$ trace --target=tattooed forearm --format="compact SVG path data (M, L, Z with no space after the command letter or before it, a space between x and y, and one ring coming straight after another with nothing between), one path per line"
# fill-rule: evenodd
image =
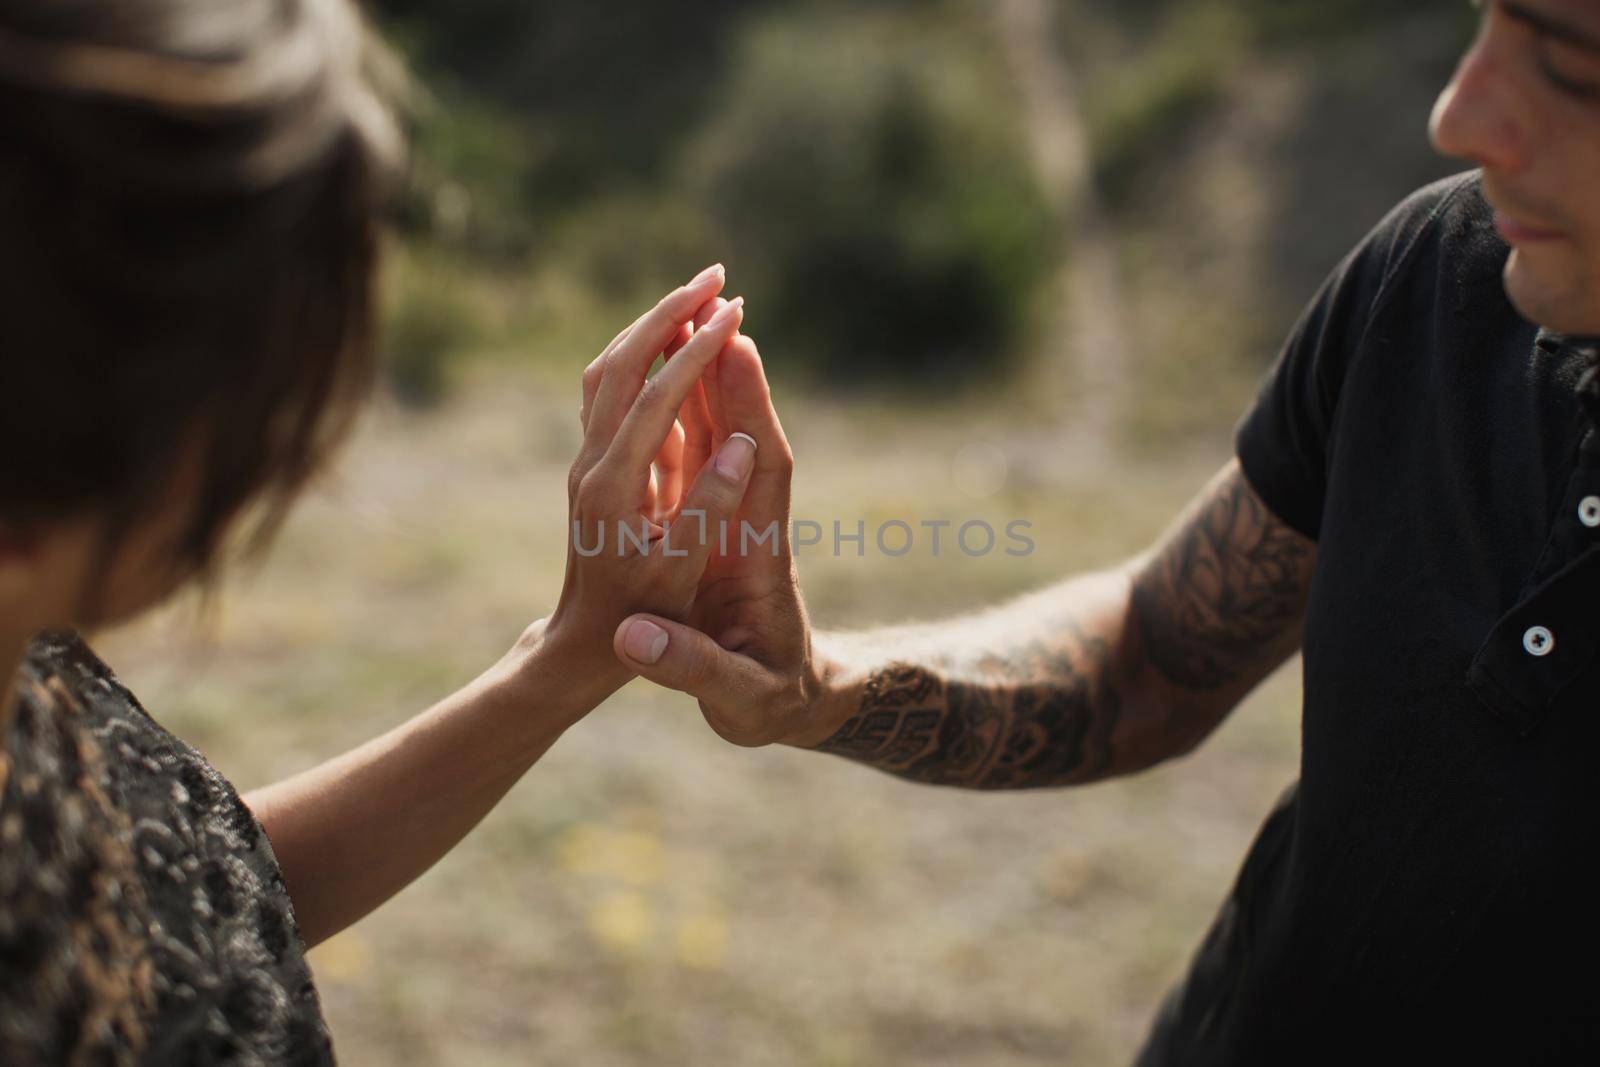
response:
M1190 750L1212 731L1239 699L1295 650L1315 559L1315 543L1278 521L1260 501L1233 460L1211 481L1156 548L1116 570L1077 578L981 617L887 634L844 649L854 667L829 719L843 724L817 747L920 782L991 789L1076 784L1139 770Z
M1070 638L1057 645L1040 640L1002 654L988 654L963 666L893 663L870 676L863 687L859 713L819 747L906 778L927 783L989 789L1012 789L1069 784L1102 776L1113 759L1111 740L1122 700L1109 680L1106 641L1086 637L1069 622Z
M1193 689L1214 689L1233 683L1266 659L1281 660L1285 639L1297 643L1296 624L1302 612L1316 544L1275 518L1234 466L1191 517L1152 559L1133 585L1132 606L1151 662L1174 684Z

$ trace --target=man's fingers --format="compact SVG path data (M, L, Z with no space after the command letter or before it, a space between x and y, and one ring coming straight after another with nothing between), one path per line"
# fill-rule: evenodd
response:
M675 420L684 401L711 361L738 330L742 317L742 300L734 300L693 337L678 354L647 382L627 412L602 463L613 466L618 472L635 472L643 469L657 453Z
M718 293L725 281L723 269L718 265L705 271L689 284L667 295L619 340L604 359L603 371L586 429L590 440L608 441L621 424L654 361L682 331L704 304Z
M664 349L662 354L664 358L670 360L672 356L682 348L693 335L693 327L688 323L680 325L676 333Z
M658 492L655 502L657 516L663 518L670 516L677 508L682 495L685 467L685 434L682 426L675 422L656 457L654 465L658 480Z
M684 470L692 474L700 470L709 458L716 441L707 407L704 385L702 380L696 382L680 407L678 419L685 431ZM727 303L720 296L706 305L697 313L694 324L695 331L701 328Z
M686 555L679 563L698 575L702 572L713 548L722 546L725 526L737 515L751 477L758 451L755 439L746 434L736 433L728 438L719 448L714 458L701 469L684 500L683 510L669 531L667 547L675 554L681 552ZM730 545L736 544L740 531L729 529L726 535Z
M718 360L718 391L729 430L749 433L758 445L754 470L743 500L744 516L760 529L775 521L786 531L790 508L793 456L772 401L770 389L757 348L751 338L740 335L725 347Z
M707 409L703 382L697 380L679 409L678 420L685 433L685 441L683 463L684 470L691 473L699 470L710 457L714 441L709 415Z
M643 514L652 518L658 513L658 472L653 466L650 470L640 506Z
M706 397L708 417L711 425L712 439L714 443L727 436L733 428L729 426L724 411L720 381L721 353L708 367L702 378L703 391Z
M686 693L709 705L730 708L763 706L765 694L773 687L769 672L754 660L723 648L706 635L690 627L652 615L635 615L623 621L614 634L614 651L622 662L652 682Z

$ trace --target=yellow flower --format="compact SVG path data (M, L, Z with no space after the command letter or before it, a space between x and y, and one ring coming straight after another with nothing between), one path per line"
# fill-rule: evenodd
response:
M656 931L654 911L650 901L642 894L628 889L606 894L598 899L589 911L588 922L591 933L602 944L616 951L632 952L641 949Z
M681 963L692 968L710 970L722 967L726 959L729 936L727 924L718 917L701 914L687 917L679 923L676 933L676 944L677 956Z
M660 841L652 835L641 831L615 831L599 825L586 823L574 826L566 833L558 847L558 860L565 869L576 874L609 879L644 889L662 881L665 867L664 851Z
M661 881L665 868L663 848L659 840L648 834L636 831L616 834L612 842L611 869L610 874L617 879L641 888L657 884Z

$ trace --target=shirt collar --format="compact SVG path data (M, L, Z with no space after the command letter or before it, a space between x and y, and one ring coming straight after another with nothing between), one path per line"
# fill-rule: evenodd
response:
M1575 386L1575 391L1589 421L1591 442L1600 429L1600 339L1593 337L1574 337L1566 339L1566 345L1583 359L1584 368Z
M1585 448L1593 445L1600 449L1600 337L1584 335L1570 335L1540 327L1535 339L1536 347L1552 356L1570 354L1578 358L1580 368L1574 389L1591 429L1585 436Z

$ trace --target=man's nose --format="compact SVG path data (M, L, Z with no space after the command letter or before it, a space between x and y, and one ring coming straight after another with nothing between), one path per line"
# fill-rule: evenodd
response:
M1435 148L1443 154L1465 158L1493 171L1512 173L1525 169L1530 163L1533 131L1524 117L1522 95L1527 92L1519 73L1508 60L1504 31L1494 28L1492 15L1471 49L1463 58L1452 79L1437 100L1430 122L1430 134Z

